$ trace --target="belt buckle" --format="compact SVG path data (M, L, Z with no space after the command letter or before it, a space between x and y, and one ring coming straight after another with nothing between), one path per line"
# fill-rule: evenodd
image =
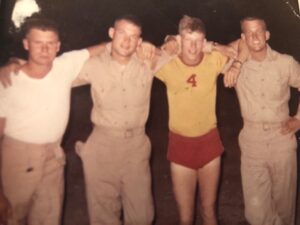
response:
M263 125L263 130L266 131L270 130L270 125L266 123L263 123L262 127Z
M125 138L129 138L133 136L133 130L132 129L129 129L125 130L124 136Z

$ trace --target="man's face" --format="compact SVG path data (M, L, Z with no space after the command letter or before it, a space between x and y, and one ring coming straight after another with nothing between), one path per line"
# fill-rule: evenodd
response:
M250 21L244 21L242 25L242 28L243 32L241 36L243 40L245 40L246 43L251 53L252 52L260 52L266 49L266 45L267 41L270 37L270 34L266 29L262 21L258 20L254 20Z
M141 29L137 26L130 22L125 20L121 20L116 23L114 27L109 29L109 35L112 40L112 53L113 57L127 59L129 59L136 50L137 46L142 42L141 36L140 38L141 33Z
M204 45L206 41L205 36L203 33L199 32L195 32L183 31L180 36L181 36L181 52L180 56L184 63L188 64L189 65L194 65L198 64L201 60L203 56L203 54L202 50Z
M35 64L42 65L52 65L52 63L56 56L60 48L60 43L58 35L55 32L51 31L45 31L38 29L34 28L29 31L29 32L26 37L23 41L24 48L29 52L29 62L34 62Z

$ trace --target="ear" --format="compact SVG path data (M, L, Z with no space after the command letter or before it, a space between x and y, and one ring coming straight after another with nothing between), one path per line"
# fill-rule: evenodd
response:
M246 37L245 39L245 34L243 33L241 33L241 39L245 41Z
M266 37L266 40L269 40L271 35L269 31L266 31L266 35L265 33Z
M143 39L141 38L139 38L138 42L138 46L142 44Z
M22 42L23 42L23 45L24 49L28 51L29 49L29 44L27 39L25 37Z
M56 52L59 52L60 50L61 44L60 40L57 44L57 47Z
M207 42L207 39L205 38L204 37L203 44L204 46Z
M110 27L108 31L108 34L111 39L113 39L115 31L116 30L112 27Z

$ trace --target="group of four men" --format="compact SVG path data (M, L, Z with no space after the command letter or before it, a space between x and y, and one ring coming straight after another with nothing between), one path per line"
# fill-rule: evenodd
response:
M244 126L239 138L242 155L242 178L246 217L251 225L293 225L295 216L296 170L296 139L289 134L300 128L300 122L297 117L289 118L288 102L290 86L300 88L300 66L292 57L275 52L267 44L270 35L263 20L255 17L248 17L241 21L242 39L248 49L246 54L240 54L232 60L216 51L205 53L203 49L206 42L204 25L200 19L184 16L179 23L179 37L180 53L173 55L172 43L167 43L162 52L143 61L136 55L141 43L141 25L135 17L126 16L116 19L113 27L109 28L111 43L56 56L60 46L58 31L52 24L44 20L32 20L28 25L23 45L30 55L16 76L10 76L12 86L0 91L1 169L2 190L0 197L0 211L4 223L10 224L53 225L60 223L61 208L63 196L63 172L64 156L60 143L68 119L71 86L90 83L93 106L91 117L94 127L86 143L76 143L76 150L83 163L90 224L96 225L121 224L121 211L122 207L124 224L147 225L152 223L154 214L151 190L151 179L149 163L150 142L145 133L145 124L148 116L150 95L153 74L166 84L169 108L169 136L168 159L171 163L171 172L174 192L179 212L179 225L193 224L196 187L199 183L200 193L201 213L204 225L218 225L215 206L220 169L220 159L223 148L218 132L215 112L216 82L218 74L225 72L226 87L235 85L240 102ZM230 63L230 69L223 71L226 63ZM217 44L216 49L225 50Z

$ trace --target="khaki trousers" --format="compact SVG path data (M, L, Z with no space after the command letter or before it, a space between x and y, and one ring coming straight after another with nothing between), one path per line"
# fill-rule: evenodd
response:
M281 128L281 124L269 124L263 123L255 124L246 122L239 136L239 142L241 150L241 169L243 190L245 205L245 214L246 218L251 225L294 225L295 221L296 185L297 173L297 161L296 151L297 145L295 135L282 135L280 132Z
M59 146L59 142L41 145L22 142L9 137L4 137L2 144L2 157L1 161L2 169L2 180L4 192L12 207L12 219L11 217L7 225L59 225L61 218L61 211L62 207L64 182L63 175L65 161L65 157L63 151Z
M140 128L131 130L122 130L100 127L95 127L92 133L84 145L76 144L76 150L82 159L85 179L86 191L90 221L90 225L118 225L122 224L129 225L151 225L153 218L153 205L151 189L151 177L149 164L150 150L150 142L144 131L144 128ZM123 224L120 220L123 207Z

